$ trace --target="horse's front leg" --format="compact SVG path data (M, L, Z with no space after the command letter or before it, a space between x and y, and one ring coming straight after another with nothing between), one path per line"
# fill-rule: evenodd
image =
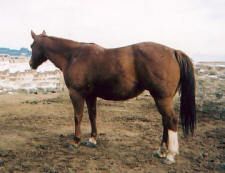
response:
M84 103L84 99L76 90L70 89L69 92L70 97L73 105L74 111L75 130L75 134L74 139L76 146L79 146L80 142L81 131L80 128L81 123L83 115Z
M95 147L97 144L97 140L96 142L97 137L97 133L96 120L96 99L97 101L96 97L87 97L86 100L88 110L89 118L91 126L91 136L88 141L87 143L86 141L86 145L90 147Z

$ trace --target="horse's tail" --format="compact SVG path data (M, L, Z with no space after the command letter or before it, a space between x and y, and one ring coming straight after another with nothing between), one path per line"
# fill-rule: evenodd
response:
M196 112L195 93L195 83L194 68L191 60L186 54L181 51L177 50L175 50L175 56L179 64L180 70L180 85L179 83L181 97L180 98L180 117L184 135L187 136L191 131L192 135L194 134L194 130L196 126Z

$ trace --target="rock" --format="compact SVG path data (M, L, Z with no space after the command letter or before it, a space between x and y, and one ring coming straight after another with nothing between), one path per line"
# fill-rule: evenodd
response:
M221 169L225 171L225 162L223 163L220 164Z
M60 138L64 138L66 136L62 134L59 135Z
M44 166L44 170L42 170L46 173L58 173L58 171L53 167L49 165L45 164Z
M7 157L8 155L8 151L2 150L0 150L0 156L3 157Z
M0 167L4 166L4 160L0 159Z
M77 148L79 147L74 144L66 143L65 145L64 143L64 147L68 149L70 151L75 151L76 147Z
M47 150L48 149L48 145L44 145L40 144L39 147L40 149Z
M208 153L206 152L205 152L201 155L205 158L206 157L208 157Z

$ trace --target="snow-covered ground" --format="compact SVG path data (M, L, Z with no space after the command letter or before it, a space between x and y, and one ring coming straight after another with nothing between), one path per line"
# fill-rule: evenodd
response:
M11 73L20 72L24 72L28 70L30 70L29 61L30 60L23 60L26 62L16 62L16 59L15 62L11 61L0 61L0 71L3 71L8 70L10 74ZM49 61L48 61L44 63L37 69L37 72L54 71L56 70L56 67Z
M63 82L61 73L52 63L48 61L44 63L36 70L31 70L30 66L29 65L29 59L27 58L16 59L10 58L4 58L0 57L0 93L10 92L15 91L22 90L30 92L43 91L53 91L58 90L63 88Z

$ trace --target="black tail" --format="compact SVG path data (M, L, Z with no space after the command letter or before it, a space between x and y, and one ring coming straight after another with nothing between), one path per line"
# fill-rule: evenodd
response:
M175 55L180 67L180 92L181 96L180 101L180 115L181 123L183 130L185 136L187 136L191 131L192 135L194 134L194 130L196 126L196 112L195 93L195 81L194 70L193 65L190 58L184 53L180 51L176 50Z

